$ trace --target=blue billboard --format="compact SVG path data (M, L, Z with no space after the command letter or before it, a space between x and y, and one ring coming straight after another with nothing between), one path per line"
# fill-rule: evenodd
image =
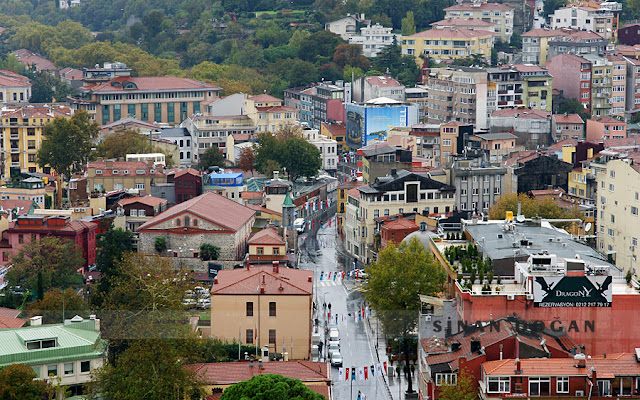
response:
M411 125L417 123L417 110L415 106L398 105L394 106L373 106L353 104L346 104L346 145L351 149L356 149L367 145L376 140L382 141L386 140L386 132L395 127L406 127Z

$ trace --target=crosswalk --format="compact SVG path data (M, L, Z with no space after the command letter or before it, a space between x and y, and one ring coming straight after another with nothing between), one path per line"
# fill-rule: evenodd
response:
M341 280L338 280L334 281L330 280L328 281L320 281L318 282L318 286L326 287L329 286L338 286L343 284Z

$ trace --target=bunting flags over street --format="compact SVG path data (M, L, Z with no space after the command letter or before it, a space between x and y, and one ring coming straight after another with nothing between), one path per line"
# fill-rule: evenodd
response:
M386 375L387 367L387 362L385 362L367 366L339 368L338 373L338 382L360 381L365 381Z

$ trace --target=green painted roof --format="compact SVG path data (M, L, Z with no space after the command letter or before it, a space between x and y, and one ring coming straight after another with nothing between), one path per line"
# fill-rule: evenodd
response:
M282 207L295 207L289 192L288 191L283 202Z
M0 330L0 366L18 363L36 365L81 359L104 357L105 343L100 336L100 332L94 330L94 320L87 320L82 322L36 326L13 329ZM50 339L57 339L57 347L41 349L27 350L26 341Z
M252 191L256 192L258 191L262 191L267 180L268 179L262 178L250 178L250 179L246 181L247 189L247 191Z

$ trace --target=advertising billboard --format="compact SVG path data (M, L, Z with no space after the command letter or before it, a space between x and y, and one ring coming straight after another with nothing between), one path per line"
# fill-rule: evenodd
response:
M564 276L562 277L535 277L533 288L534 292L534 307L611 307L612 299L612 276Z
M407 127L417 122L417 112L414 105L407 106L403 105L375 106L352 104L346 104L346 145L351 149L356 149L367 145L376 140L382 141L386 139L386 132L395 127Z

